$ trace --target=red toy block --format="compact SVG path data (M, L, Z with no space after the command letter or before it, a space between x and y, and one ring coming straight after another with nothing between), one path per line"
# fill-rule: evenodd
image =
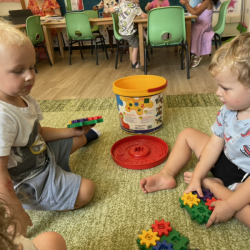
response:
M163 218L161 221L159 221L155 220L155 224L152 225L153 231L154 232L158 232L158 235L161 237L163 234L167 236L170 234L168 233L172 231L172 227L170 227L170 222L165 222Z
M210 206L212 202L217 201L213 196L212 199L207 199L205 205L207 205L209 210L213 211L214 209L214 207L212 206ZM221 200L220 198L219 200Z

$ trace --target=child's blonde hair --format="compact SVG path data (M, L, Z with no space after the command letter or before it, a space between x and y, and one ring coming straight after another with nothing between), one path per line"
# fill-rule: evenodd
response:
M233 74L236 74L239 82L248 87L250 87L250 33L243 33L235 38L229 42L220 47L215 53L209 66L209 70L212 76L216 76L223 68L225 66L229 68Z
M4 200L0 198L0 249L17 250L19 246L14 243L14 240L16 236L17 227L16 224L16 220L14 216L14 214L10 206L8 206Z
M12 25L2 21L0 21L0 47L12 46L12 45L16 46L20 46L30 42L30 39L22 32L18 29L16 28Z

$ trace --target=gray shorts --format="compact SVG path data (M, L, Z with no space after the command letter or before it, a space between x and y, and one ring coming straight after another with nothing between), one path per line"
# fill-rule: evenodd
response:
M25 181L16 189L16 193L22 204L24 209L33 210L70 210L74 209L74 205L77 197L81 182L81 176L75 174L71 172L69 165L69 161L70 153L72 148L73 138L68 138L47 143L47 148L49 160L48 166L40 173L34 177L30 179Z
M133 33L135 34L129 35L121 35L123 39L128 41L129 45L133 48L135 48L139 47L139 40L137 36L137 32Z

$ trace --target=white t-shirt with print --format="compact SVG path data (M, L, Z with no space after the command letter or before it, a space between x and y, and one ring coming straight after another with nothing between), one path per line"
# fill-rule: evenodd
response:
M128 1L123 1L125 2L122 2L116 6L113 7L117 14L118 14L119 20L119 33L122 35L131 35L133 34L138 30L134 29L134 25L133 20L134 20L136 16L140 16L143 12L140 7L140 6L132 2Z

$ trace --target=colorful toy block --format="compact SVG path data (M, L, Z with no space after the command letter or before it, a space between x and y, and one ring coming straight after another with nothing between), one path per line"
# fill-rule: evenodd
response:
M172 231L172 228L170 226L170 222L165 222L163 218L160 222L156 220L155 219L155 224L152 225L153 231L154 232L158 232L158 234L161 238L162 234L163 234L167 236L170 234L168 233Z
M98 123L103 122L103 120L102 116L96 116L94 117L90 117L74 120L70 121L69 125L67 125L68 128L72 128L84 126L88 125L92 125Z
M207 199L210 199L214 196L213 193L211 193L209 189L202 188L202 191L204 196L202 197L199 196L196 190L195 192L194 190L193 194L198 195L198 198L203 200L205 203Z
M146 245L147 250L150 246L156 246L156 241L161 239L157 236L158 234L158 232L153 232L152 229L147 230L149 231L143 230L141 235L139 235L139 239L141 240L140 244L142 245Z
M183 200L180 198L179 197L179 201L181 204L181 208L185 208L191 216L192 221L193 220L195 220L200 224L207 223L212 212L213 211L210 211L203 200L200 200L200 203L197 205L193 205L192 207L188 207L190 206L184 204Z
M212 206L210 206L212 202L217 201L217 198L216 200L213 196L212 199L207 199L205 205L207 205L209 210L213 211L214 209L214 207Z
M152 230L147 231L143 230L144 234L143 233L144 236L140 235L139 234L139 238L136 241L138 245L140 250L187 250L187 246L189 242L189 241L186 237L182 236L179 235L181 234L172 228L170 226L170 223L163 220L162 219L159 223L163 222L164 225L168 225L168 229L170 227L172 231L168 231L168 236L167 236L163 234L159 239L155 241L155 245L149 244L147 245L143 243L145 242L141 242L140 237L144 239L146 234L147 237L147 233L150 233L150 238L152 233L158 233L156 232L152 232Z
M193 205L198 205L200 201L201 200L196 197L198 196L191 193L193 192L189 192L188 194L186 193L185 192L181 198L181 201L182 199L184 205L188 205L191 209Z

